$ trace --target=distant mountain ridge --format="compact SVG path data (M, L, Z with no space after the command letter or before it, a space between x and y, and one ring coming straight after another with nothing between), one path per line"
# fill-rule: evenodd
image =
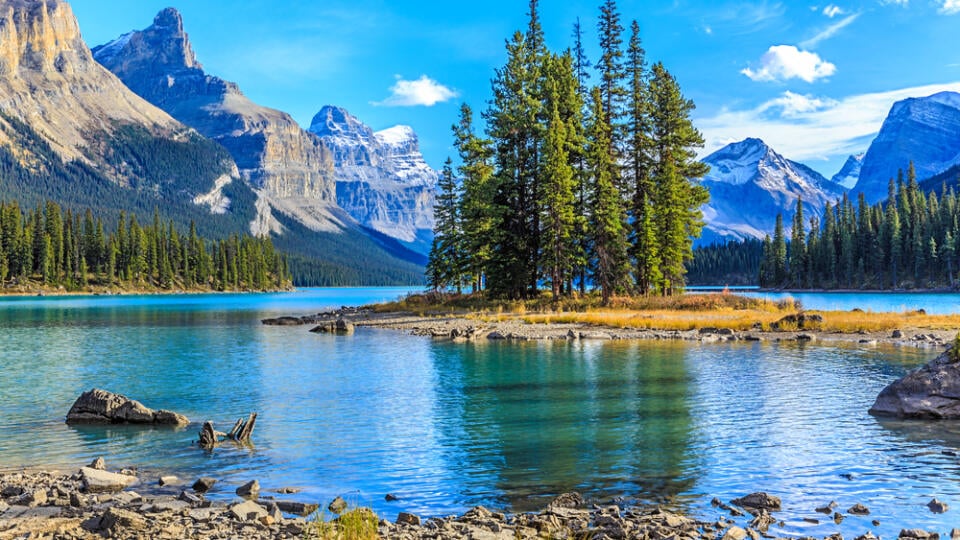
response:
M805 216L821 215L825 204L842 196L844 189L808 167L785 158L776 152L760 139L750 138L730 144L702 160L712 168L700 182L710 190L710 201L702 208L706 225L704 234L699 243L703 245L726 239L760 238L773 232L775 216L783 213L787 224L794 213L797 199L802 198Z
M889 180L897 178L898 170L906 171L912 160L919 180L924 180L940 173L960 163L960 94L953 92L942 92L930 96L903 100L894 104L879 133L864 157L862 169L852 194L864 193L868 202L873 203L885 199Z
M312 120L310 131L322 139L334 155L337 203L356 220L380 232L396 238L422 253L426 253L429 249L434 223L433 211L438 175L423 159L416 134L409 126L399 126L376 132L343 109L335 106L324 106Z
M328 119L326 129L317 123L327 109L318 114L311 130L304 130L286 113L257 105L244 96L237 85L205 73L192 48L179 12L174 7L162 10L147 29L131 32L94 49L94 57L116 74L137 93L226 147L237 162L241 173L259 194L258 215L251 228L256 232L284 233L275 213L282 212L311 230L336 233L359 225L394 238L418 252L427 253L433 225L432 207L437 175L423 160L415 133L409 127L399 126L376 135L356 119L340 114Z
M68 4L60 0L7 1L0 13L0 163L0 192L5 199L31 208L49 199L77 212L90 208L102 216L116 216L121 211L149 221L155 209L183 230L193 221L201 234L214 239L245 232L271 233L277 246L293 254L290 265L313 285L422 283L424 257L393 240L360 225L336 205L330 153L317 137L298 127L288 115L252 104L232 84L205 75L195 58L175 9L162 11L147 34L132 33L98 50L98 56L132 81L142 68L141 92L173 109L205 130L232 122L232 135L210 140L131 90L99 62L81 38L79 26ZM173 103L187 94L197 99L180 110ZM189 117L190 108L208 110ZM252 148L246 161L239 149ZM156 58L145 53L156 49ZM191 95L186 89L203 90Z

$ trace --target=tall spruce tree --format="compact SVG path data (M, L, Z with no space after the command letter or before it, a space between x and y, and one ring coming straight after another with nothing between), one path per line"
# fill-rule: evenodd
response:
M578 17L573 28L574 43L572 52L574 71L577 83L577 96L580 106L580 120L570 120L566 123L571 131L567 136L572 140L579 135L580 143L575 148L571 148L570 157L575 166L575 193L576 197L575 220L575 233L576 241L574 257L574 272L580 294L586 294L586 275L588 263L588 179L585 152L585 140L583 136L584 112L589 96L588 82L592 65L585 51L581 23Z
M660 62L652 67L649 85L653 142L653 156L652 174L655 185L655 222L659 244L658 257L662 279L661 290L668 295L681 293L685 286L685 261L692 259L692 239L700 235L703 225L701 208L709 199L709 192L695 180L702 177L710 170L707 165L697 160L695 149L703 146L705 140L689 118L695 106L693 102L684 98L677 82Z
M447 158L440 175L439 190L434 208L435 222L435 235L429 255L427 270L428 281L431 287L437 290L454 287L461 293L463 270L463 240L461 235L458 204L459 197L451 159Z
M525 298L534 292L538 271L539 241L537 193L538 157L542 129L539 120L542 105L537 85L540 80L537 51L531 49L524 34L517 31L507 45L507 62L504 67L497 70L493 81L493 98L485 115L489 135L494 145L495 174L493 245L488 273L498 275L497 279L491 282L489 288L494 295L514 299Z
M654 202L656 198L655 187L651 174L653 146L649 94L647 84L646 55L641 42L639 24L634 20L631 25L631 35L627 51L626 66L630 91L628 100L626 161L629 186L633 193L630 214L632 219L631 254L634 264L634 277L637 290L640 294L647 295L663 280L659 265L659 244L655 227Z
M567 152L567 130L555 103L554 105L543 154L543 173L541 198L543 210L543 249L544 273L550 284L553 299L557 300L561 295L573 262L573 246L572 237L575 225L574 214L574 176Z
M804 229L805 223L803 211L802 197L798 197L791 230L791 239L789 249L789 280L792 285L796 287L803 287L805 282L806 258L806 242Z
M594 282L600 289L603 303L608 304L615 293L622 289L629 271L627 251L626 217L621 196L614 181L614 175L618 168L609 152L611 133L610 125L605 116L601 90L594 87L589 127L587 159L593 183L590 210L590 233L593 250L592 275Z
M492 255L495 220L497 213L494 204L495 187L492 179L494 170L492 161L493 153L490 140L479 137L474 131L472 109L466 104L462 104L458 123L453 126L454 145L458 152L461 164L457 169L461 179L460 217L464 260L463 271L472 284L474 291L482 290L484 282L484 277Z

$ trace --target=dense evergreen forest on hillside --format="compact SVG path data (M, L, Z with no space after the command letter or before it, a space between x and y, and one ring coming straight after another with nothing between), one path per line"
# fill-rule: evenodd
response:
M107 229L101 219L88 210L82 215L63 210L55 203L49 202L25 213L17 203L0 203L0 287L28 288L34 285L47 289L62 288L67 291L85 291L91 286L132 290L185 290L250 291L285 289L292 286L285 258L275 250L270 240L234 235L215 241L200 238L192 224L187 234L177 230L172 221L163 223L156 212L151 225L141 225L135 216L118 215L114 230Z
M807 288L931 288L956 286L960 232L960 202L954 189L943 184L938 197L936 192L927 193L919 186L911 163L905 179L902 171L896 181L890 180L887 200L869 207L861 194L856 206L846 197L835 205L825 207L823 220L811 219L807 229L800 209L794 218L790 240L786 238L782 218L778 216L774 237L766 239L760 273L760 285L766 287Z
M0 197L23 208L34 208L50 200L80 216L88 209L101 219L106 230L115 230L121 213L142 223L150 222L155 209L159 208L163 222L172 221L175 228L182 231L194 227L200 237L216 240L245 235L256 214L256 195L245 182L235 181L223 187L223 195L230 199L230 211L224 214L212 214L209 208L192 203L193 195L210 191L216 178L229 171L230 154L217 143L189 133L180 141L159 137L138 126L118 125L112 134L103 133L88 151L91 164L103 160L118 178L112 178L97 167L82 161L63 162L50 146L27 125L16 118L0 113L12 145L0 145ZM307 229L295 221L281 214L275 216L284 225L285 233L273 239L278 249L288 255L289 269L296 284L304 286L325 286L422 284L425 258L382 236L351 229L339 233L318 233ZM27 153L15 152L13 148L25 149Z
M688 281L690 285L735 286L757 286L760 265L763 253L763 241L756 239L748 239L743 241L732 240L724 243L720 243L696 248L692 260L687 262Z
M678 294L686 284L685 262L692 258L692 241L702 229L701 205L709 199L706 190L694 181L708 171L694 153L705 142L689 118L695 104L683 97L678 82L660 62L648 67L637 21L632 22L626 48L620 15L614 0L606 0L601 7L598 28L601 55L594 66L598 84L590 88L591 63L584 53L582 27L575 23L571 49L557 53L547 49L536 0L530 0L526 32L516 32L507 43L507 63L494 73L491 102L482 115L487 127L483 135L474 131L472 110L465 104L453 132L461 164L455 171L450 160L443 171L436 210L436 236L427 271L432 287L485 290L492 296L517 299L537 295L539 283L548 283L554 297L586 292L588 283L598 287L604 303L619 294Z

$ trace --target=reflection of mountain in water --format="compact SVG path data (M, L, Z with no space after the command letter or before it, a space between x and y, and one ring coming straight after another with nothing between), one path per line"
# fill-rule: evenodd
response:
M663 502L691 489L696 480L691 472L690 437L693 432L687 389L688 376L681 348L654 348L646 344L483 344L463 347L457 383L462 385L459 407L463 414L461 446L469 448L462 466L470 489L497 488L489 496L491 503L519 511L541 508L556 494L577 490L592 498L621 497Z

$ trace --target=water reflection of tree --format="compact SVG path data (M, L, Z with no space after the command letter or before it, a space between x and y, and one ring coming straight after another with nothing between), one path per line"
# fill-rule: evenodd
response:
M462 466L466 489L482 502L517 510L541 508L553 495L574 490L596 498L622 497L663 501L690 489L695 481L690 465L691 416L684 348L660 344L583 343L485 344L462 345L459 366L461 377L449 380L463 387L443 389L442 395L457 394L462 418L461 445L466 449Z

